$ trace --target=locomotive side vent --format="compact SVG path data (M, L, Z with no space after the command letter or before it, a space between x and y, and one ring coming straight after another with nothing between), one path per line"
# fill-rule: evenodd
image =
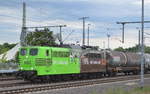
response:
M29 61L24 61L24 64L29 65L31 65L31 62Z
M49 59L41 58L36 58L36 62L35 60L36 64L36 66L50 66L52 63L51 59L47 58Z

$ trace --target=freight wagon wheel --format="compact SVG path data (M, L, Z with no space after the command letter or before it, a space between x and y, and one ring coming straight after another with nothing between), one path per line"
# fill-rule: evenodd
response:
M95 72L93 75L94 80L96 77L97 79L97 74Z
M112 75L112 73L110 72L108 72L108 77L111 77Z
M96 78L100 78L101 76L101 74L100 73L96 73Z
M101 75L100 73L100 77L106 77L108 75L106 73L102 73Z
M147 68L146 70L145 68L144 73L147 74L148 72Z
M128 72L124 72L125 75L128 75Z
M112 77L116 76L117 73L115 72L109 72L108 75L108 77Z
M89 79L93 79L94 76L91 74L89 74L88 77Z
M138 71L133 71L133 73L132 71L133 75L138 75Z
M136 73L136 75L139 75L141 71L139 70L137 70Z
M116 72L112 72L111 75L113 77L117 76L116 75Z
M80 78L83 79L83 80L88 78L88 74L81 74L82 77Z

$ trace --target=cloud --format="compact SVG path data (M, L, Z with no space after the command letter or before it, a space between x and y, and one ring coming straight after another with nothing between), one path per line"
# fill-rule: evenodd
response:
M130 37L129 39L129 37L126 39L124 44L121 43L120 39L115 37L111 37L110 39L110 43L109 47L112 49L119 47L127 48L130 47L135 46L137 43L137 41L133 38ZM107 44L108 46L108 41L107 40L109 39L105 38L92 38L94 39L90 39L90 45L95 46L95 45L100 47L101 48L105 48L103 47L107 48L108 47Z
M109 2L108 2L105 0L62 0L59 2L84 2L97 3L111 3L112 5L112 2L116 2L118 3L116 4L120 3L118 4L123 3L130 3L132 1L130 0L121 0L123 1L117 0L109 0ZM41 1L43 2L58 2L55 0L43 0ZM32 0L30 1L40 1L42 0ZM137 1L139 0L135 0ZM133 0L133 2L134 2L134 1ZM113 4L114 4L115 3L113 3Z
M19 9L14 8L4 7L0 6L0 10L1 8L0 13L0 14L9 15L18 15L19 13Z
M0 34L0 44L4 43L5 42L11 43L15 43L19 42L20 36L19 30L18 33L14 32L12 31L14 30L10 31L9 30L3 31L1 29Z
M4 24L9 24L14 25L18 27L19 26L21 26L21 19L14 18L8 17L0 17L0 22Z
M137 5L141 5L142 1L137 1L133 2L133 4ZM150 0L144 0L145 5L146 5L150 4Z
M0 13L0 23L1 21L0 26L1 31L16 32L17 32L20 27L21 29L21 19L20 14L21 16L20 10L16 8L11 8L7 6L0 6L0 10L1 8Z
M27 24L29 26L48 26L61 25L67 25L67 28L76 29L82 29L83 28L82 21L79 20L75 21L64 20L60 19L55 19L57 20L42 21L41 22L37 21L38 22L34 21L28 21ZM96 24L92 22L88 21L86 24L88 23L92 25L91 28L92 29L94 29L96 26Z
M107 40L106 35L107 32L112 32L111 47L113 48L119 46L128 47L136 44L138 35L137 31L134 29L128 29L131 27L126 27L125 38L126 42L123 46L117 39L121 39L121 30L110 30L108 31L107 28L120 28L121 26L116 24L116 21L131 21L140 20L141 14L141 10L139 5L141 1L137 0L59 0L61 1L53 0L29 0L31 1L26 1L27 3L27 26L35 26L56 25L65 24L68 26L62 30L65 31L63 36L66 37L68 34L67 30L68 31L76 30L75 31L72 36L70 36L66 42L70 43L78 41L82 42L82 21L77 19L83 16L88 16L91 18L86 21L86 31L87 29L87 24L90 23L91 44L94 45L98 45L103 48L103 40L104 42L105 40L107 45ZM1 6L2 4L1 2L0 7L0 27L1 31L8 31L5 34L11 35L11 32L15 32L16 36L19 41L18 34L20 32L22 24L22 9L21 4L19 7L15 5L16 3L11 4L11 8L10 6ZM146 5L150 4L150 0L145 0ZM150 8L150 6L146 6L148 12ZM59 32L59 28L55 29L51 29ZM2 40L9 41L9 40L4 39L4 37L0 39ZM147 18L149 18L150 16L147 12ZM2 1L5 2L9 2L7 1ZM133 27L135 26L130 26ZM5 32L0 32L3 33ZM115 36L118 35L120 36Z

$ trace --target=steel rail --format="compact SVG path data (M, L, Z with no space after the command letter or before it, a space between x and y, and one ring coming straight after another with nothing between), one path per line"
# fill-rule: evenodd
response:
M133 76L118 77L112 78L96 79L90 80L76 81L72 82L68 82L53 84L38 85L26 87L22 87L13 89L10 89L0 90L0 94L19 94L33 92L48 90L59 89L67 88L76 87L83 86L92 85L104 83L115 82L120 81L124 81L138 79L141 77L138 75L133 75L135 76L131 75ZM150 76L150 75L145 75L146 78L149 78Z

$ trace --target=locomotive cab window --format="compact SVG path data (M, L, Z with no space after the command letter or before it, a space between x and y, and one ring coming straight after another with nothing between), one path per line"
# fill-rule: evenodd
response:
M23 56L27 54L27 50L25 49L21 49L20 54Z
M34 49L30 49L30 55L34 56L38 54L38 49L36 48L32 48Z
M68 57L70 56L70 53L68 52L54 51L53 54L53 56L58 57L63 57L61 58Z
M46 56L49 56L49 50L46 50Z

